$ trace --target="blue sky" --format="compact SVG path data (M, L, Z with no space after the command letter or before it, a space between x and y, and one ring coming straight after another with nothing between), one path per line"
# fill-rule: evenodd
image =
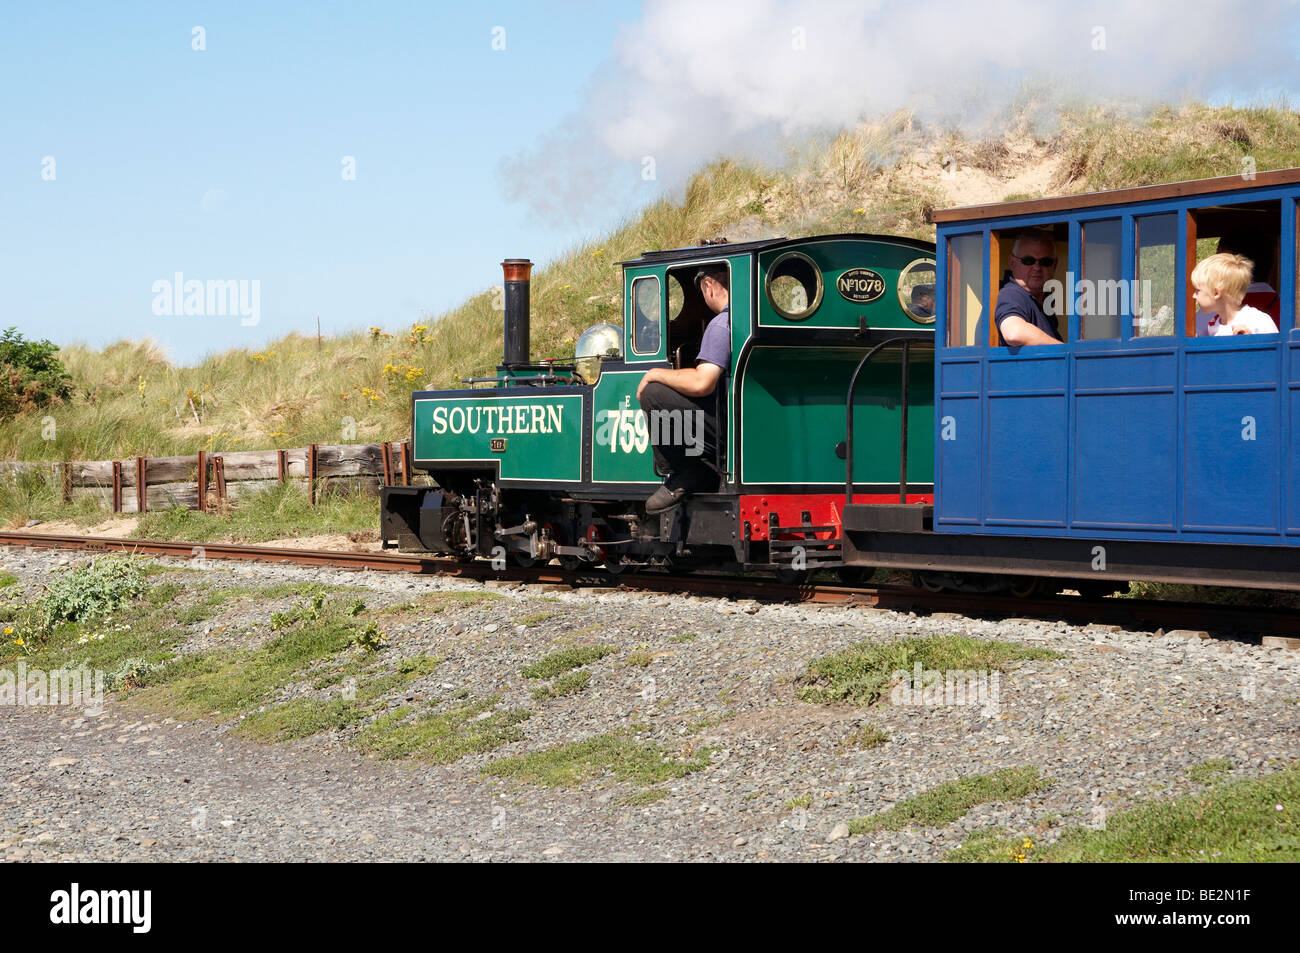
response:
M154 338L181 364L230 347L256 347L293 330L393 328L441 313L499 281L502 257L528 256L541 264L600 234L719 154L771 158L809 134L906 107L937 123L997 116L1026 79L1069 94L1158 100L1256 101L1300 86L1299 0L1257 0L1248 18L1229 0L1182 0L1132 6L1117 0L990 0L991 8L954 0L616 0L596 4L551 0L531 3L26 3L6 7L0 50L0 324L60 343ZM154 284L179 272L188 280L259 282L259 322L251 327L233 315L157 315ZM658 179L647 183L639 174L647 155L656 159ZM1107 30L1106 52L1095 50L1096 24ZM355 180L342 176L347 156L355 158ZM926 36L927 56L917 57L915 37ZM194 27L202 27L204 50L195 50Z
M571 224L554 225L507 198L498 164L522 151L571 111L622 21L638 14L634 3L446 4L50 4L9 5L0 44L0 312L0 323L60 343L154 336L176 361L191 362L210 350L259 344L296 328L314 331L317 314L326 332L378 324L390 327L443 311L500 279L500 258L525 255L542 262L581 240ZM152 284L179 271L188 279L260 280L260 323L250 327L234 316L156 316ZM355 156L356 180L342 178L344 156ZM194 26L203 26L206 50L192 49ZM496 26L505 27L505 50L491 48ZM46 156L54 157L54 180L42 178Z

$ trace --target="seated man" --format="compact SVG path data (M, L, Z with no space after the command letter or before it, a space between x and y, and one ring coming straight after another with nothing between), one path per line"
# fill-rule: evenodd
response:
M1018 346L1063 343L1054 321L1043 309L1044 285L1054 274L1057 261L1054 240L1050 233L1038 229L1019 233L1013 245L1010 263L1010 276L999 291L995 315L1001 346Z
M646 512L653 515L676 507L687 494L717 488L717 474L703 462L717 452L717 421L714 411L714 394L728 367L730 358L729 293L729 275L725 266L713 265L699 269L695 282L709 308L716 316L710 320L704 332L695 366L681 369L653 368L645 374L638 388L637 397L645 413L657 470L668 474L665 482L646 502Z

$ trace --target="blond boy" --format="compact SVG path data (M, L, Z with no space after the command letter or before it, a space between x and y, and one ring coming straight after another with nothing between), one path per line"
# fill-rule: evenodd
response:
M1252 279L1253 263L1239 254L1221 253L1211 256L1198 263L1191 275L1197 305L1204 312L1214 312L1217 319L1210 319L1208 333L1213 336L1261 333L1277 333L1277 328L1268 314L1253 307L1242 304Z

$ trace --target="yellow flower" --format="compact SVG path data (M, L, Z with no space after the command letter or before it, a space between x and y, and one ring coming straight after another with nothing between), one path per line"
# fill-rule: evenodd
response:
M7 636L12 635L14 630L12 626L5 627L4 634Z
M24 640L20 636L18 639L14 640L13 644L20 647L24 646L25 644Z
M854 209L854 214L861 215L865 215L865 209L861 207Z

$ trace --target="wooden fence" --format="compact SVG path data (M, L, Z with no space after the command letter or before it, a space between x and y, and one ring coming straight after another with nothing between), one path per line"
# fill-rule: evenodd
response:
M287 450L225 452L165 457L136 457L124 460L53 463L31 462L0 462L0 473L13 479L38 477L61 489L65 502L92 496L114 512L141 512L178 507L207 511L282 482L303 485L313 503L321 489L329 488L360 492L375 492L380 485L409 485L411 478L410 442L386 442L377 444L319 445Z

